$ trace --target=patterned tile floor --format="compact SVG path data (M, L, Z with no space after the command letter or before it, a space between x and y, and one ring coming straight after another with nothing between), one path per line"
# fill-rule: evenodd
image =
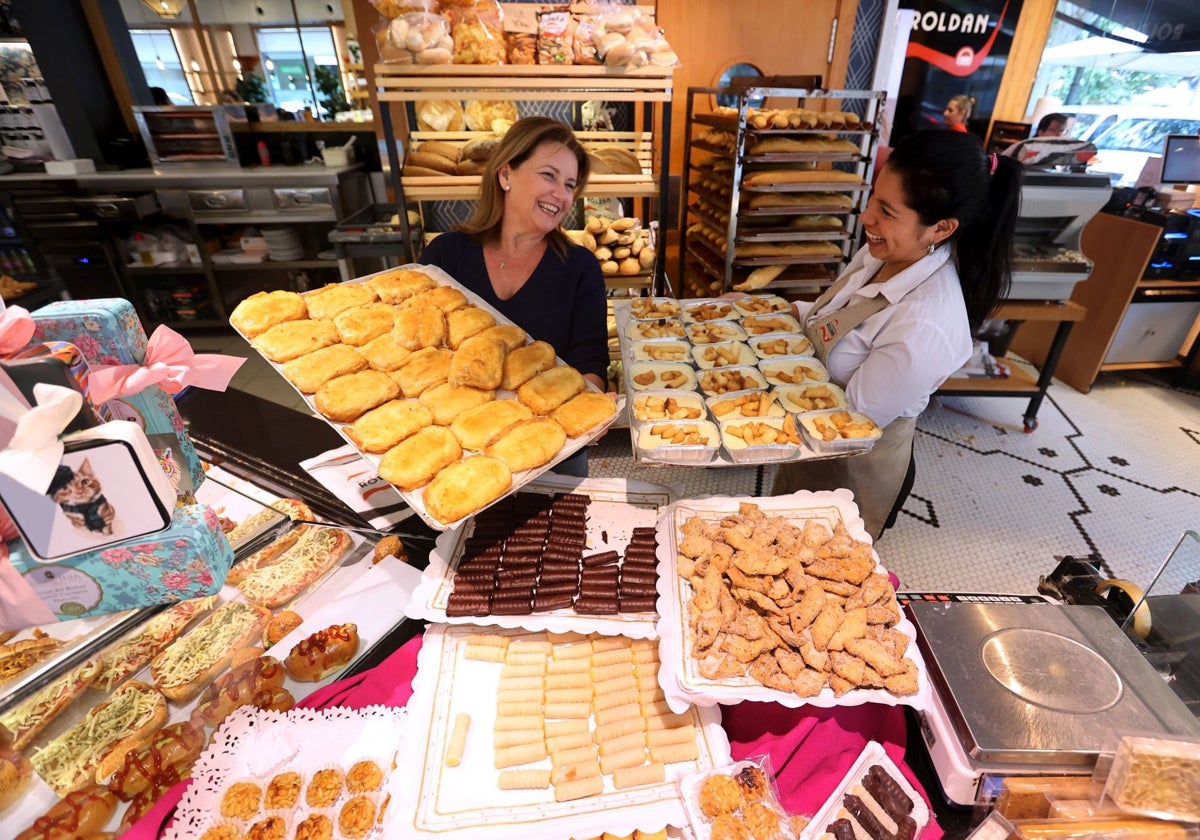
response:
M1170 385L1165 377L1104 374L1087 396L1056 381L1040 409L1038 430L1025 435L1021 421L1027 400L1011 398L937 398L920 418L916 440L916 484L895 527L883 535L877 547L883 562L900 577L902 589L914 591L1034 593L1040 576L1051 572L1060 556L1095 556L1107 572L1146 586L1186 529L1200 530L1200 391ZM610 434L591 450L592 476L626 476L673 487L682 498L709 495L760 495L772 485L772 468L701 469L634 465L629 437L622 431ZM224 352L251 357L233 381L233 387L306 411L297 393L238 337L224 334L192 338L197 352Z

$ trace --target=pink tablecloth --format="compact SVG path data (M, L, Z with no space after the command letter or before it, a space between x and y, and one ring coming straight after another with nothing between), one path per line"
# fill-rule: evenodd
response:
M906 730L902 708L870 705L830 710L787 709L775 704L745 703L723 709L723 724L729 735L734 759L769 754L783 805L793 812L811 815L829 795L870 739L880 742L919 792L929 798L903 762ZM376 704L403 706L412 694L411 682L415 672L421 637L410 640L376 668L319 689L297 705L309 708L324 708L340 705L355 709ZM155 840L162 832L188 784L184 781L170 790L142 820L123 836L123 840ZM943 832L932 823L921 840L938 840Z

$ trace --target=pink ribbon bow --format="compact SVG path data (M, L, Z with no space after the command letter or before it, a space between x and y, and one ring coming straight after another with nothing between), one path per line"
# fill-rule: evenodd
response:
M7 355L13 353L29 344L35 329L35 324L29 312L20 306L8 306L0 314L0 355Z
M209 390L223 391L246 359L218 354L195 354L185 337L165 326L159 326L149 339L146 355L142 364L91 367L91 397L96 404L120 397L133 395L153 385L159 385L169 394L177 394L186 387L193 386Z

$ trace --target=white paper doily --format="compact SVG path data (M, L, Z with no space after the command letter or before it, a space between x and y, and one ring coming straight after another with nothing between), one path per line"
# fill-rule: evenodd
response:
M499 790L493 762L493 729L500 664L462 660L462 648L471 633L497 632L515 639L529 639L532 635L521 630L434 625L425 632L405 726L403 761L409 772L394 775L387 789L392 797L383 825L384 837L437 837L446 840L527 840L531 837L594 837L606 832L618 835L686 825L686 816L677 789L678 779L688 772L729 764L730 746L716 709L690 709L697 735L698 760L667 765L666 782L616 791L607 777L603 794L567 802L555 802L552 790ZM445 748L457 714L464 712L472 717L461 765L451 768L444 766ZM549 766L548 759L536 766Z
M232 713L217 731L193 768L192 781L178 807L175 820L165 834L165 840L194 840L220 820L220 796L230 782L241 779L259 779L264 789L272 776L284 769L307 773L336 764L346 769L358 760L376 759L386 774L396 762L406 711L396 708L373 706L359 710L337 707L324 710L296 709L283 713L244 706ZM303 807L294 813L297 820L304 818ZM377 828L369 836L380 836Z
M608 615L580 615L569 609L523 615L471 616L460 617L447 616L446 609L453 586L454 572L473 523L440 534L420 584L405 609L408 617L449 624L490 624L510 629L545 630L558 633L572 631L655 639L657 615L653 613L631 613ZM587 540L583 555L612 550L622 554L635 527L656 527L659 511L673 500L672 491L666 487L624 479L574 479L543 476L522 489L526 492L552 493L566 492L586 494L593 500L588 510Z
M671 707L678 711L690 705L711 706L718 704L732 705L746 701L775 702L792 709L807 705L819 707L852 706L870 702L888 705L907 705L921 710L929 707L931 689L925 664L916 644L916 628L906 618L894 626L911 639L905 656L915 662L918 670L918 693L901 697L883 689L854 689L837 698L828 686L814 697L803 698L793 693L766 687L749 676L714 679L703 678L693 657L688 655L692 634L686 607L694 591L676 572L677 536L683 524L694 515L714 519L736 512L740 503L754 503L768 515L782 516L799 525L812 518L825 523L831 529L841 520L854 539L870 542L849 489L831 491L800 491L791 495L767 497L712 497L679 501L666 509L660 517L658 535L658 629L661 665L658 679ZM876 571L887 573L876 555Z

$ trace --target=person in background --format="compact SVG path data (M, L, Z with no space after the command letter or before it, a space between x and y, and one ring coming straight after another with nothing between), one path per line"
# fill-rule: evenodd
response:
M156 106L171 106L172 102L164 88L155 86L149 88L152 99L152 104Z
M1037 126L1033 138L1052 137L1061 137L1065 134L1070 118L1066 115L1061 113L1051 112L1042 117Z
M813 303L796 303L797 316L833 381L843 387L852 408L868 415L883 429L883 436L868 453L844 458L783 464L776 473L773 494L847 487L853 491L868 533L875 539L891 524L912 486L915 473L913 442L916 420L933 392L971 357L973 331L1007 293L1023 167L1013 160L986 154L977 137L941 130L908 135L895 146L876 180L861 221L866 240L839 279Z
M437 236L423 251L420 262L440 267L533 337L551 343L559 357L604 391L608 361L606 293L604 277L592 252L571 242L560 227L574 203L584 192L590 171L588 155L567 124L547 117L528 117L516 121L500 141L483 174L478 199L468 219L457 230ZM586 476L586 449L554 467L556 472Z
M966 124L971 115L974 102L974 98L964 94L960 94L950 99L943 113L943 117L947 128L953 131L967 133L968 129Z

